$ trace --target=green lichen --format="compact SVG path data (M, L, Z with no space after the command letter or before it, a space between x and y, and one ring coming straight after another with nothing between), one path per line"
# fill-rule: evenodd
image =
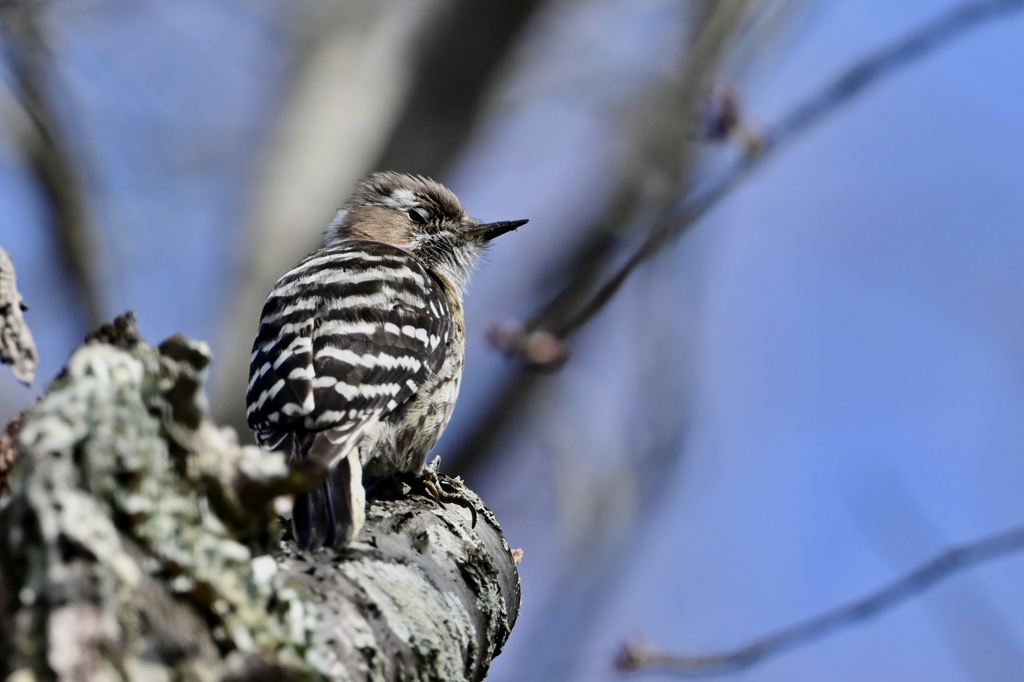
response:
M85 671L84 679L224 679L264 661L287 670L289 679L321 679L334 665L332 653L315 641L316 607L308 595L287 584L274 559L264 554L275 542L269 498L242 501L237 483L285 475L287 469L281 456L242 446L205 419L205 402L199 389L209 354L205 347L177 337L165 352L136 341L129 351L100 342L82 347L70 358L66 370L27 417L19 437L23 455L12 479L12 497L2 512L2 569L5 579L17 581L20 601L15 627L21 656L5 662L14 679L30 679L69 669ZM52 625L73 607L95 614L95 624L76 634L77 641L62 643Z

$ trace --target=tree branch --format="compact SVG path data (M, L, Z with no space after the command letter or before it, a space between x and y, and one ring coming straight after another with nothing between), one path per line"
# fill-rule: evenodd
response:
M580 289L591 289L591 280L582 276L574 279L526 325L528 332L543 328L561 338L571 335L600 311L617 292L637 267L693 225L776 151L878 83L971 29L1024 7L1024 0L971 0L955 7L908 35L879 49L863 58L830 83L798 105L772 128L758 152L746 155L710 187L698 194L687 196L669 205L654 222L650 235L627 261L615 271L590 296L584 296ZM548 311L563 310L565 301L574 301L585 297L585 303L575 305L572 314L551 316Z
M0 247L0 362L12 365L12 371L16 378L27 386L32 384L38 362L36 347L30 330L24 319L23 312L28 309L16 286L16 278L13 262L7 251Z
M863 598L800 623L768 635L730 652L705 656L689 656L658 651L645 644L637 642L626 643L616 661L616 668L625 671L659 670L675 672L685 676L711 675L732 672L749 667L771 656L808 643L846 626L865 620L893 607L967 568L1024 550L1024 526L945 551L894 582Z
M543 369L556 367L557 363L534 364L529 351L535 337L547 341L567 338L599 313L640 265L695 224L765 161L812 126L840 110L842 106L905 67L985 22L999 18L1024 7L1024 0L970 0L948 11L926 25L863 58L830 83L796 106L771 129L756 152L743 157L698 195L687 196L668 205L651 224L649 236L632 255L599 286L594 288L602 267L598 262L612 258L612 240L603 239L596 249L587 252L587 258L570 281L526 322L509 333L500 333L493 336L502 350L525 361L529 365ZM516 411L510 407L528 395L535 382L534 374L519 373L490 401L493 407L479 421L481 428L471 433L449 462L455 471L466 472L476 465L502 431L501 426ZM624 209L608 212L619 217L628 211ZM560 360L563 353L548 354Z
M363 532L345 549L302 553L285 540L274 512L277 494L309 484L277 454L238 445L235 434L208 421L202 385L210 355L207 346L175 335L154 349L140 337L130 315L92 334L13 435L20 456L9 478L10 492L0 503L0 675L40 679L398 679L481 679L507 638L519 611L519 584L515 561L494 518L473 493L463 490L480 520L472 527L470 511L415 494L370 502ZM13 434L7 432L0 447L9 447Z
M733 36L754 3L750 0L712 1L693 4L694 18L689 43L679 56L671 77L664 79L644 103L636 108L627 133L643 159L624 173L607 208L590 229L590 241L567 256L558 269L573 273L571 283L525 325L510 324L507 328L492 327L489 338L506 352L539 367L548 369L559 366L567 357L557 330L558 320L571 318L596 282L624 224L636 224L638 212L656 211L672 201L675 188L687 185L693 166L692 132L700 115L703 93L713 78ZM454 471L467 472L491 451L491 445L502 432L502 425L516 413L509 405L522 400L534 385L534 376L520 373L500 389L501 394L493 398L487 415L477 420L479 427L465 439L453 459Z

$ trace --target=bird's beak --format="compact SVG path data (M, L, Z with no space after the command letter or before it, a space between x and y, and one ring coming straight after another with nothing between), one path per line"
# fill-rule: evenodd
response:
M485 243L493 239L517 228L527 223L527 218L522 220L504 221L480 224L464 231L464 233L468 238Z

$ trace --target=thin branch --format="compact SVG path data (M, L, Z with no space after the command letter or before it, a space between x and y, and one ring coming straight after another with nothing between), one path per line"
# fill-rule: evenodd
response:
M1024 527L1018 527L943 552L896 581L866 597L756 640L734 651L708 656L687 656L657 651L642 643L627 643L616 661L616 668L625 671L658 670L675 672L688 676L723 674L750 667L768 657L810 642L843 627L865 620L894 607L968 567L1024 551Z
M580 287L589 288L589 280L578 278L566 286L545 309L536 315L528 328L535 329L542 327L562 338L575 332L603 308L637 267L694 224L775 151L888 77L976 26L1024 8L1024 0L970 0L946 12L912 33L869 54L799 105L774 126L759 153L745 156L708 189L697 195L691 195L667 208L655 222L650 235L631 257L615 272L571 315L554 318L547 311L562 310L564 301L581 298Z
M576 331L600 311L638 266L697 222L776 151L856 97L912 63L983 23L1024 7L1024 0L972 0L956 7L923 27L862 59L829 84L799 104L775 126L760 153L744 157L702 193L675 204L663 212L645 244L595 291L591 293L599 265L593 262L612 253L609 240L602 242L594 254L588 252L584 267L579 268L572 280L527 322L518 334L519 342L498 344L508 351L517 351L527 362L530 337L540 330L564 339ZM535 384L535 374L519 373L493 399L488 413L478 420L480 427L470 434L448 462L455 465L454 470L464 474L478 462L502 432L502 426L515 411L511 406L522 401Z
M700 115L703 95L755 0L705 0L690 7L695 12L689 41L679 58L677 76L665 81L649 98L633 123L636 145L644 150L643 163L637 165L635 177L628 179L612 206L628 216L638 206L662 206L674 199L674 188L686 185L693 172L695 152L691 131ZM532 655L517 672L519 678L539 681L570 679L579 660L578 652L592 629L603 604L602 598L626 564L637 535L628 531L664 488L653 484L641 492L643 502L601 532L581 538L567 564L561 567L554 589L558 597L545 607L539 617L545 623L526 644ZM657 437L633 455L640 457L651 451L666 455L650 462L650 469L665 473L672 465L679 445L656 447ZM557 348L549 347L554 338L543 339L543 332L534 334L526 348L535 357L557 358ZM612 230L597 232L600 241ZM667 480L664 475L652 477L659 482ZM548 344L548 351L537 348ZM653 479L645 475L645 482Z
M636 109L626 133L637 149L643 150L643 160L624 172L603 212L590 227L588 239L559 267L572 274L572 283L525 325L509 320L507 325L495 324L488 335L493 344L538 368L555 370L567 357L566 346L560 342L558 331L548 332L545 320L569 319L586 299L588 292L600 278L603 263L609 256L624 223L637 223L638 206L651 213L673 202L674 188L687 185L693 172L694 148L692 133L701 114L702 94L711 82L738 28L754 3L750 0L733 0L729 2L704 2L696 6L690 41L672 72L678 75L663 80ZM500 389L485 417L477 421L479 425L462 443L448 464L456 471L466 472L484 460L492 450L491 446L514 411L506 408L511 404L522 401L533 385L534 376L520 373Z

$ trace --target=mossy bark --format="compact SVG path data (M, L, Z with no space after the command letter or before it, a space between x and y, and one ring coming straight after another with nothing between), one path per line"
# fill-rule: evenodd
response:
M475 527L469 510L414 493L369 502L364 532L346 549L301 553L285 538L274 508L279 497L315 486L317 473L290 466L279 454L239 445L234 433L208 421L202 385L210 355L205 345L176 335L155 349L140 338L130 315L96 332L74 355L43 398L0 438L18 459L8 474L9 491L0 506L0 673L10 680L334 679L351 680L481 680L509 634L519 610L519 585L515 563L495 518L470 491L462 490L478 512Z

